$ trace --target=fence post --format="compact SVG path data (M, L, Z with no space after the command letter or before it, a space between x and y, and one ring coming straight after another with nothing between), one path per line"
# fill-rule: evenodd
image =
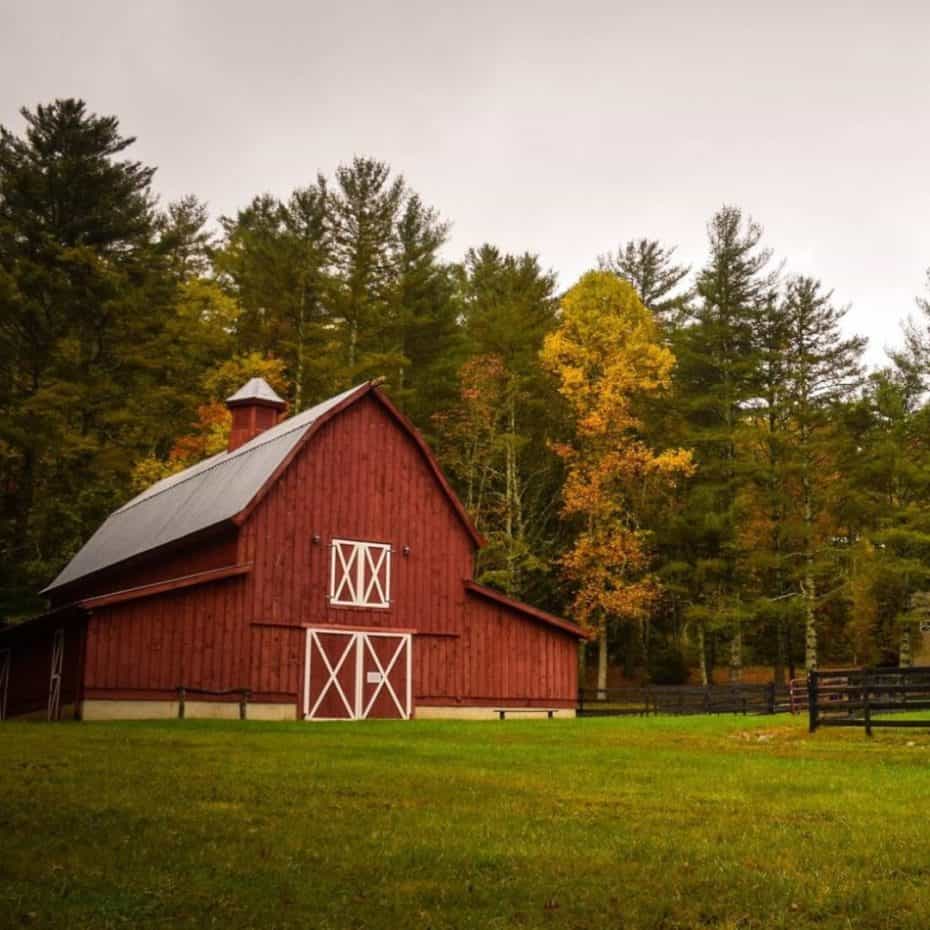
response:
M863 677L863 695L865 732L868 737L872 737L871 704L871 673L867 672Z
M178 689L179 698L178 711L178 719L185 719L185 688L181 685Z
M776 711L776 685L773 679L773 681L767 684L767 706L769 714L774 715Z
M815 670L809 670L807 684L808 690L809 716L809 732L814 734L818 725L818 703L817 680L818 672Z
M250 692L246 689L244 689L241 694L240 703L240 720L247 720L247 705Z
M584 716L584 689L579 687L578 692L578 707L577 716Z

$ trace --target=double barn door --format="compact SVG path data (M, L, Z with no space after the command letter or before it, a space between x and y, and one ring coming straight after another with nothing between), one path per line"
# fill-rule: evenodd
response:
M409 719L412 711L412 634L386 631L368 632L326 628L307 629L303 713L305 720L323 720L379 718Z

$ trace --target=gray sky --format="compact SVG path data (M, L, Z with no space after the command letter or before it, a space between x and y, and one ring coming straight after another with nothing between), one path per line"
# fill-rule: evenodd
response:
M419 2L195 2L53 2L0 0L0 123L20 131L18 108L62 96L81 96L95 112L119 115L124 132L139 137L134 156L157 166L156 189L166 201L191 191L207 201L214 215L231 212L265 190L282 196L359 153L384 158L454 225L447 255L458 259L467 247L489 240L508 250L537 252L565 286L627 237L651 236L677 246L684 261L701 263L708 215L723 203L737 203L764 225L767 242L792 271L815 273L851 308L848 327L871 337L870 361L882 362L882 347L899 341L899 321L912 312L930 257L930 6L922 0L873 2L662 2Z

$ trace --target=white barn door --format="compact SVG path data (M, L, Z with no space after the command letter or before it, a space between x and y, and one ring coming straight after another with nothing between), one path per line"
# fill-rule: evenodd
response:
M409 719L412 712L412 637L410 633L353 631L335 628L313 628L307 630L303 711L305 720L324 720L380 718Z

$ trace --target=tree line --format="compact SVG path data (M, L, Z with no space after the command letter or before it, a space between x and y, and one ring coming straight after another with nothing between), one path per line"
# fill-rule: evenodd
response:
M739 207L723 206L707 223L707 255L698 269L678 264L674 246L640 237L592 261L592 270L565 292L537 256L481 244L454 262L443 257L450 225L399 174L377 159L357 157L280 199L263 193L213 225L206 206L193 195L163 207L153 193L154 168L132 160L118 121L69 98L22 111L24 131L0 128L0 614L14 620L42 610L36 594L114 508L149 483L224 447L229 424L222 399L255 374L267 378L296 412L369 377L384 376L391 394L431 443L487 543L477 559L479 580L583 622L598 635L591 669L603 686L610 664L654 681L673 682L723 666L738 680L745 664L771 665L778 679L818 665L909 662L915 634L930 611L930 407L930 298L923 298L888 366L868 372L863 364L864 338L848 336L830 287L775 260L758 225Z

